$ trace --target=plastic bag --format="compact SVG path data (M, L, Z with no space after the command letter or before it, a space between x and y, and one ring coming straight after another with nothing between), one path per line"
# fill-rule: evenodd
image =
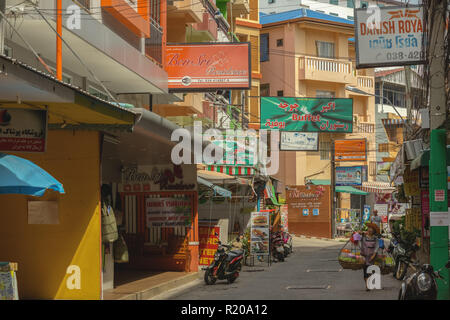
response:
M128 249L125 241L122 235L120 235L118 240L114 243L114 248L113 246L114 252L114 262L117 263L127 263L129 262L129 258Z

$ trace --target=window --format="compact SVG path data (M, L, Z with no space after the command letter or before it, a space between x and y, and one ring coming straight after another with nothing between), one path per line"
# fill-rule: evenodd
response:
M260 87L260 95L263 96L270 96L270 84L261 84Z
M328 141L319 141L320 160L330 160L330 155L331 143Z
M261 34L260 37L260 60L261 62L268 61L269 59L269 34Z
M278 92L277 90L277 96L282 96L280 97L284 96L284 94L283 90L279 90Z
M378 144L378 152L382 152L387 153L389 152L389 144L387 143L382 143Z
M348 21L349 20L352 20L353 22L354 18L353 16L347 16Z
M88 93L89 93L96 97L104 100L109 101L109 96L105 93L91 86L89 86L88 89Z
M368 2L366 1L361 1L361 8L368 8Z
M339 0L329 0L329 3L335 5L339 5Z
M329 58L333 58L335 57L334 52L334 43L330 42L316 41L317 55L318 57Z
M354 8L354 0L347 0L347 7L350 8Z
M397 107L404 107L406 106L405 102L406 102L405 98L405 94L404 90L387 87L383 87L383 103L386 104L391 105L391 104Z
M330 15L335 16L339 16L339 14L330 12Z
M277 39L276 44L277 47L282 47L283 45L283 39Z
M369 175L372 176L376 176L377 174L377 165L376 161L370 161L369 164Z
M329 91L320 90L316 90L316 97L325 98L334 98L335 96L335 92Z
M12 57L12 48L6 45L4 45L4 50L3 54L7 56Z

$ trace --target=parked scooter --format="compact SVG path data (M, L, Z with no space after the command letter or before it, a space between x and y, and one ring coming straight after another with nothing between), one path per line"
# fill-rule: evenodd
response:
M437 300L437 287L436 278L443 279L442 274L441 276L440 272L442 268L435 272L431 265L427 264L422 265L417 263L411 266L417 271L408 277L402 284L398 297L399 300ZM448 269L450 269L450 259L445 266Z
M406 243L400 240L394 248L393 253L393 257L395 262L394 273L394 277L398 280L403 280L407 272L409 266L413 263L413 259L415 258L415 254L419 247L415 244Z
M233 283L237 279L242 268L242 262L244 255L244 250L240 249L232 250L232 246L223 244L219 241L219 245L214 257L214 261L207 268L204 277L206 284L210 285L214 284L218 280L227 280L229 284Z
M291 253L293 252L292 247L292 237L289 233L282 231L283 244L284 248L284 256L286 257Z
M274 232L272 233L271 234L271 251L272 255L275 260L275 261L279 261L284 262L285 255L284 242L281 232Z

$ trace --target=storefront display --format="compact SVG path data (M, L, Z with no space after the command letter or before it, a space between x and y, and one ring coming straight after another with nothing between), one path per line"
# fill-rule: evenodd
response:
M270 237L269 228L269 212L253 212L251 215L251 232L250 237L251 247L251 254L261 256L265 255L269 255L269 235Z

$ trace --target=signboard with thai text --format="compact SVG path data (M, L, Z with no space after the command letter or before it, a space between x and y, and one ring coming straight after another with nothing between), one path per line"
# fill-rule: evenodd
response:
M425 63L425 57L422 49L423 45L423 36L425 29L425 25L423 21L423 10L421 6L410 6L406 7L392 6L380 8L373 8L355 9L356 68L367 68L387 66L398 66Z
M168 86L171 91L177 91L182 92L227 89L250 89L251 85L250 48L250 43L246 42L241 42L237 43L198 43L170 44L166 46L166 70L168 74Z
M354 185L361 186L363 181L364 181L364 177L363 166L356 166L352 167L336 167L335 170L336 174L336 178L335 180L336 186L352 186Z
M191 224L192 206L192 198L146 198L145 207L146 205L146 213L147 227L173 227L188 226Z
M286 97L261 97L260 110L260 129L305 132L336 132L351 133L353 129L353 100L345 98L308 98Z
M220 226L203 225L199 225L198 230L199 228L199 265L210 265L214 260L214 256L217 250L220 236Z
M0 108L0 151L19 152L45 152L46 146L47 120L47 110L10 109Z

